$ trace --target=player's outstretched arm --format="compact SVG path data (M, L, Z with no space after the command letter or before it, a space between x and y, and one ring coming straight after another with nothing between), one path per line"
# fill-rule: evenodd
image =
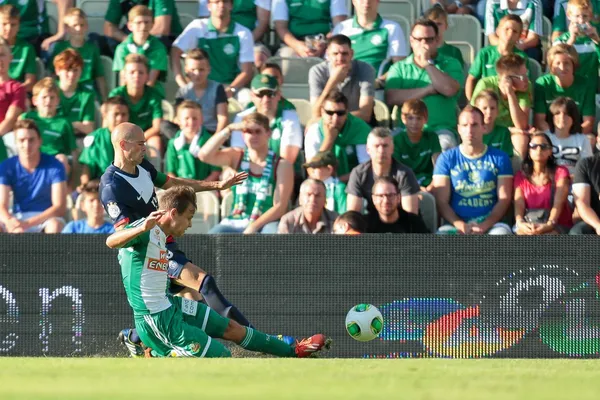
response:
M184 185L192 187L196 192L218 190L224 190L239 184L248 178L248 172L240 172L227 179L219 181L208 181L187 179L175 177L170 177L166 183L161 187L166 190L170 187L180 185Z
M151 213L147 218L136 221L129 226L131 227L123 229L112 234L106 239L106 245L110 248L119 248L123 247L139 236L155 227L159 219L163 216L165 212L160 210Z

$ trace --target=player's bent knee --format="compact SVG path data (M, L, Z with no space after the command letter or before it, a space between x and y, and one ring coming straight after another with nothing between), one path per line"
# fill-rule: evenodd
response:
M244 339L246 335L246 328L241 325L233 320L229 320L228 324L223 335L224 339L231 341L237 344L241 343Z

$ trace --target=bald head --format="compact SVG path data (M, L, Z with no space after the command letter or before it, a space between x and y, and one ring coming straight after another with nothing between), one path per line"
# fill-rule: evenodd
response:
M129 122L125 122L120 124L115 128L111 134L111 138L112 144L116 152L120 148L119 143L124 140L133 142L142 141L144 140L144 133L142 129L138 126Z

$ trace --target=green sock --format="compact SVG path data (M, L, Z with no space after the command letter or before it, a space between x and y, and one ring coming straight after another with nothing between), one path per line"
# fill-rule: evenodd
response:
M239 345L243 348L252 351L260 352L273 355L280 357L294 357L295 353L294 348L281 340L254 329L246 327L246 335L243 340Z

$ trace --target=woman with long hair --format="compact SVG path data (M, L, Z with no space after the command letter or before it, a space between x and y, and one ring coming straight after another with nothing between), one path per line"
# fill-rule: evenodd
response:
M574 175L575 165L579 159L588 157L593 155L590 142L586 135L581 133L581 118L576 104L571 98L565 97L558 97L551 103L548 116L549 134L553 147L553 154L556 160L557 165L566 167L571 175Z
M566 167L558 166L552 152L552 142L548 135L543 133L533 133L531 137L526 156L522 164L521 171L517 172L514 182L514 201L516 222L515 233L519 235L535 235L565 233L572 225L572 212L567 203L570 181L569 172Z

